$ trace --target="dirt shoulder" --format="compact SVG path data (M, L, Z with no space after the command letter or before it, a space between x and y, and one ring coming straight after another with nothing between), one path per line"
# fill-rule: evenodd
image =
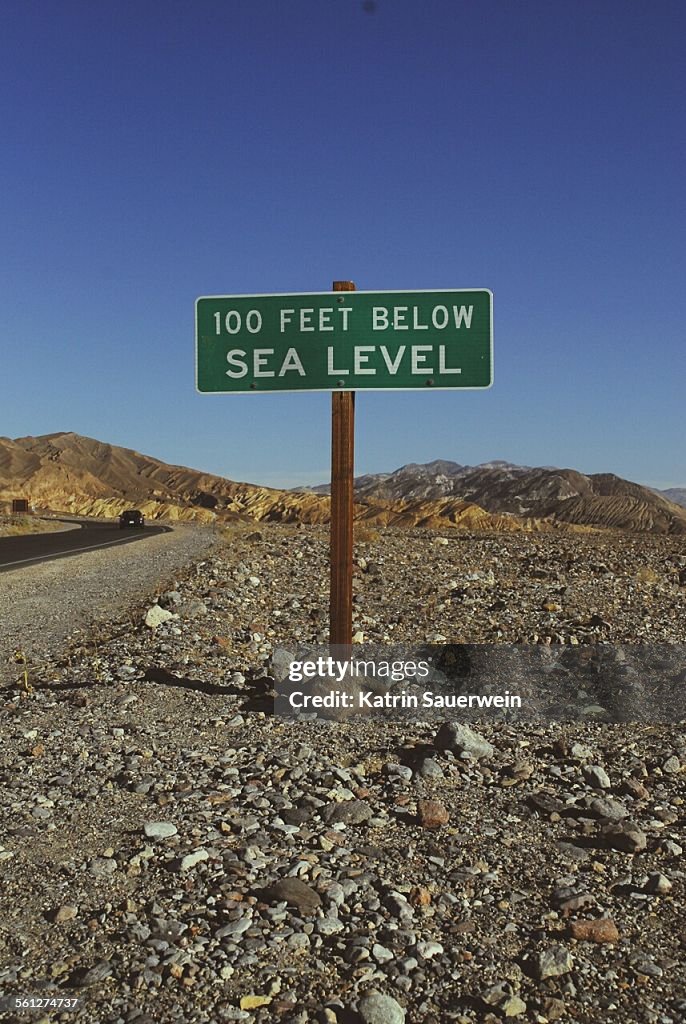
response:
M15 677L14 652L22 649L29 661L37 663L58 656L65 644L97 628L97 624L104 619L128 621L129 609L159 587L163 589L173 583L174 573L212 549L218 540L213 527L176 524L170 532L150 537L136 544L116 546L20 568L0 575L0 685Z

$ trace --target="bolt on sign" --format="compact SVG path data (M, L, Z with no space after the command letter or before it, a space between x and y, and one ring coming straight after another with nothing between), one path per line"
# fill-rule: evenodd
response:
M196 300L196 387L200 393L221 393L342 390L487 389L493 382L493 295L488 289L366 292L359 291L203 297Z

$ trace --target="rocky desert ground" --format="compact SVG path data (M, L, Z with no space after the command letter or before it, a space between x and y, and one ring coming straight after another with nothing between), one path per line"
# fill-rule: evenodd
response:
M0 1018L129 1024L231 1021L382 1024L502 1021L675 1024L686 1019L685 811L686 737L683 721L609 722L592 710L580 720L540 724L490 716L465 722L377 719L284 721L273 715L271 659L276 647L327 639L327 528L245 524L220 534L208 528L180 528L174 554L162 538L0 575L2 659L0 778ZM644 647L682 652L686 634L686 538L603 532L494 534L360 528L356 549L354 630L364 643L517 644L609 654ZM77 1009L12 1009L16 995L81 1000Z

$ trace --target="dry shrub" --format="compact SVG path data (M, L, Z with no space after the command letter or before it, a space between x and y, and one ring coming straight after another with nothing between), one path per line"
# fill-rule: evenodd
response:
M381 534L377 529L364 525L355 525L354 532L354 539L355 543L369 543L367 544L377 543L381 538Z
M240 520L236 520L231 522L223 523L220 527L220 533L222 538L228 542L234 542L245 539L248 534L255 532L259 529L258 525L254 522L247 522Z

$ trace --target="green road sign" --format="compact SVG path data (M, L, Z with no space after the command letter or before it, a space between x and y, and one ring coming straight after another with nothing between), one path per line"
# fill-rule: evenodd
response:
M201 297L196 302L196 387L202 393L223 393L326 390L483 389L490 387L493 379L493 347L492 293L488 289L371 292L353 291L314 293Z

